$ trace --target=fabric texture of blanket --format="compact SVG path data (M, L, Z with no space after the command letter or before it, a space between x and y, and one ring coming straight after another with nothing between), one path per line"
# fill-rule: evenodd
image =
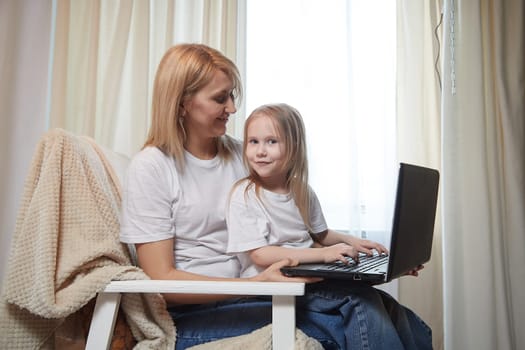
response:
M120 197L118 179L107 165L101 152L91 139L76 136L57 128L45 134L38 144L26 182L11 247L0 306L0 349L15 349L56 348L55 337L57 332L74 339L75 334L64 334L69 327L63 323L66 318L76 313L91 300L112 280L148 279L147 275L132 264L126 246L119 242L119 218ZM161 294L126 294L121 299L121 307L137 343L136 348L173 349L175 341L175 329Z
M272 325L270 324L245 335L238 336L215 341L194 346L187 350L214 350L218 349L239 350L272 350ZM299 329L296 329L295 340L295 345L294 349L299 350L323 350L322 346L318 341L313 338L309 337Z

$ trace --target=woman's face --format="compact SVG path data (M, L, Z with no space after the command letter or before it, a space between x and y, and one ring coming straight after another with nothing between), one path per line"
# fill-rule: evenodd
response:
M223 71L217 71L211 81L187 101L183 105L186 112L184 118L184 125L188 139L206 139L219 137L226 133L226 126L230 114L236 112L236 110L232 95L233 83Z

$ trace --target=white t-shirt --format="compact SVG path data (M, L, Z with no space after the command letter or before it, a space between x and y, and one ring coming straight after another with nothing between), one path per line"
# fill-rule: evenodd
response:
M232 194L227 212L228 234L227 253L236 253L241 263L241 277L250 277L264 270L251 262L250 258L245 252L268 245L282 246L292 248L306 248L312 246L313 241L294 201L290 195L275 193L262 189L258 198L255 192L255 186L251 186L247 192L246 188L249 183L246 179L235 188ZM309 187L310 195L310 220L313 234L320 233L328 229L319 201L313 190Z
M182 174L176 169L176 159L166 155L156 147L147 147L134 156L127 171L124 188L121 215L121 227L120 240L125 243L145 243L175 238L174 255L176 268L191 272L210 276L225 277L238 277L240 266L236 257L226 254L227 233L225 215L225 210L230 190L234 182L247 175L242 162L242 144L236 140L236 149L232 159L224 162L219 156L211 160L201 160L185 152L185 168Z

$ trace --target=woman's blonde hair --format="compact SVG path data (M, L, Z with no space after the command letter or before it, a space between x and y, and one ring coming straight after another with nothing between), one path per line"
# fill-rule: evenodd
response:
M152 101L152 115L150 128L144 146L156 146L165 153L174 156L180 171L184 170L184 145L186 141L186 135L183 123L183 103L193 96L201 89L210 82L217 71L223 71L233 84L233 93L234 101L240 100L242 96L242 86L239 71L234 63L217 50L202 44L180 44L172 47L165 53L158 67L154 81ZM217 139L217 147L219 156L224 159L230 159L232 152L232 139L225 134Z
M258 116L266 116L273 122L274 126L277 131L282 142L284 142L284 165L286 172L286 184L305 223L309 230L311 229L310 220L310 201L308 181L308 165L305 127L300 113L294 108L284 103L278 104L269 104L258 107L252 112L245 122L243 151L245 165L249 170L249 174L248 178L255 187L257 195L259 195L261 186L261 180L257 173L251 168L245 155L248 142L247 130L251 122Z

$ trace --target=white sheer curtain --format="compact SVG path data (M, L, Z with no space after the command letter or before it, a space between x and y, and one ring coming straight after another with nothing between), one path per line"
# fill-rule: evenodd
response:
M310 169L310 182L320 199L329 227L388 243L392 212L392 201L396 178L395 145L395 2L389 1L284 1L271 0L247 3L247 58L246 97L247 114L260 104L284 102L296 107L304 118L307 134Z
M443 214L444 284L445 349L525 349L525 341L525 212L525 3L520 0L498 1L476 1L446 0L444 16L442 116L443 134Z

